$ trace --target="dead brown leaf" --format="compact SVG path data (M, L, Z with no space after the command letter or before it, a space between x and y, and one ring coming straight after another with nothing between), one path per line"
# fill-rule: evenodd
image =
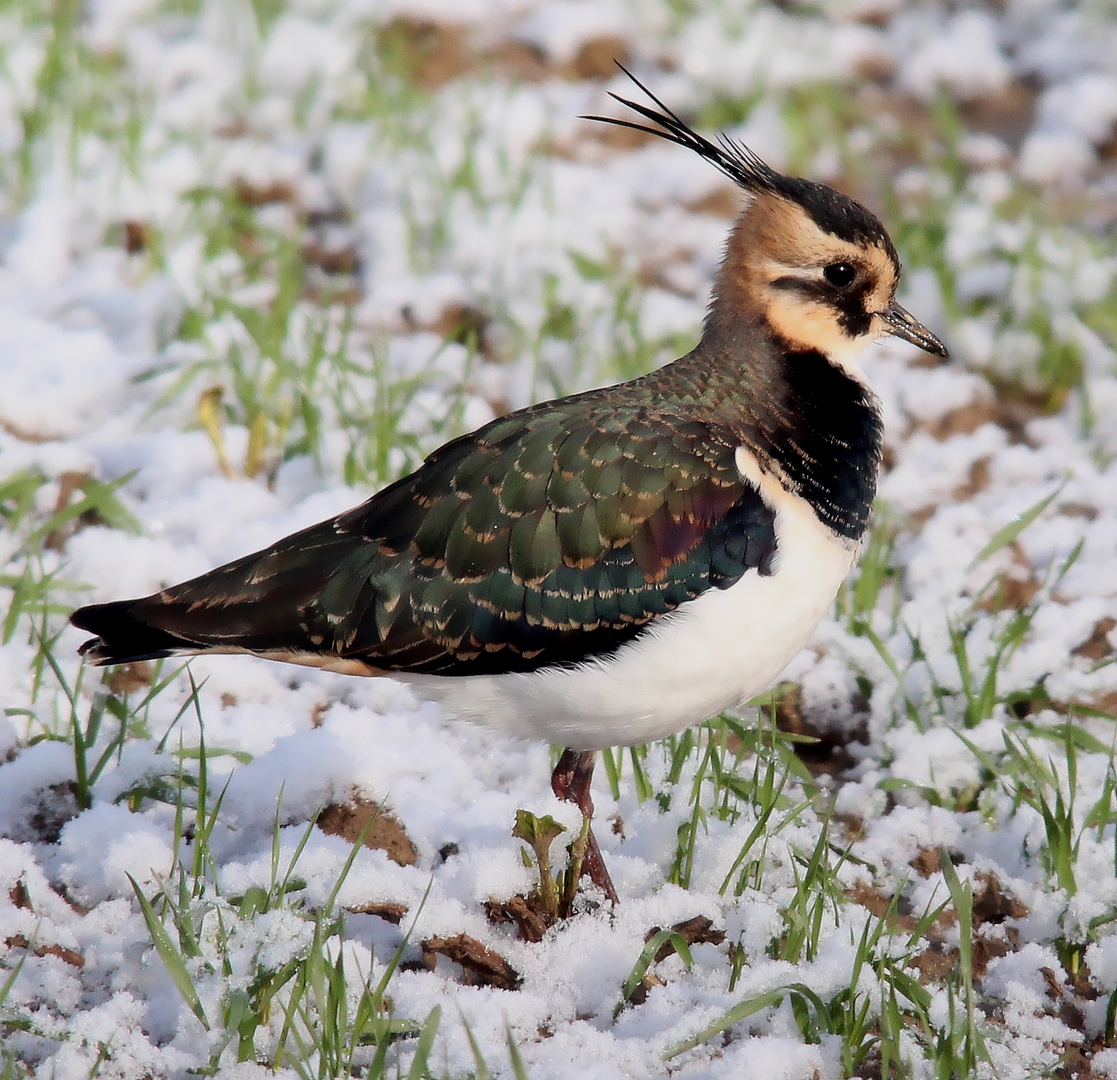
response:
M510 79L525 82L539 82L549 77L551 70L546 56L540 48L528 42L516 40L503 40L486 52L486 59L492 66Z
M960 111L963 121L969 129L993 134L1004 141L1011 147L1018 148L1032 127L1037 95L1037 90L1018 79L1011 81L1001 92L986 94L960 105Z
M505 901L498 901L491 898L484 903L484 908L489 921L495 924L515 924L519 938L527 942L536 943L542 940L550 926L554 923L555 917L546 910L540 898L536 895L526 896L518 894Z
M84 958L81 954L74 950L56 945L41 945L34 948L34 955L41 957L49 955L56 957L69 965L80 969L84 967ZM16 934L4 940L7 948L29 949L31 943L23 934Z
M302 257L305 263L317 267L327 274L336 275L350 275L358 272L360 265L359 255L353 246L328 247L315 240L309 240L302 246Z
M1033 577L1021 578L1005 574L1000 577L995 588L987 592L977 605L980 609L992 613L1008 610L1019 610L1029 604L1041 590L1043 584Z
M693 213L699 213L732 220L740 213L743 201L740 190L730 184L724 184L716 187L701 198L684 203L684 208Z
M372 902L348 907L344 910L354 914L367 914L375 916L395 925L399 925L409 910L406 904L396 902L385 901L381 902Z
M474 343L484 354L492 350L487 349L486 336L491 320L487 313L478 308L461 304L452 304L442 310L432 326L433 330L445 339L463 344Z
M940 850L936 848L920 848L916 856L908 862L922 877L928 877L941 871L942 867Z
M939 441L945 441L956 435L971 434L986 423L997 423L1000 415L995 400L983 399L966 404L939 417L925 425L925 430Z
M13 905L18 909L34 910L29 891L27 888L24 878L21 876L14 884L9 892L9 897Z
M992 959L1005 956L1016 949L1018 935L1014 928L1004 937L988 937L975 935L971 948L971 963L973 979L979 980L985 976L988 965Z
M850 899L866 909L877 918L883 917L888 910L892 900L880 889L863 882L857 882L848 892Z
M68 471L62 473L59 479L59 488L53 512L58 515L69 507L75 495L80 493L85 484L91 480L92 474L88 472ZM98 514L83 515L71 520L64 525L49 532L44 541L44 546L47 550L62 551L67 540L83 525L102 523L104 519Z
M864 839L867 834L866 823L861 815L853 813L843 813L834 815L834 820L842 826L847 841L854 842Z
M792 735L804 736L814 741L797 742L794 746L796 754L813 776L838 774L854 762L848 751L848 743L856 741L862 733L848 724L837 727L827 724L828 711L821 709L809 710L804 707L801 687L795 683L785 682L777 685L771 693L771 703L763 706L765 712L773 715L778 729Z
M651 989L657 986L665 985L664 980L652 973L647 973L640 981L634 989L627 1002L632 1005L639 1005L644 1004Z
M396 16L386 23L380 31L381 51L387 55L396 54L399 67L418 84L429 89L437 89L467 72L476 60L471 46L469 30L463 25L405 16Z
M1106 616L1097 622L1088 638L1073 650L1074 654L1096 662L1114 655L1114 650L1108 639L1108 635L1117 625L1117 620L1110 616Z
M437 955L442 955L456 963L462 968L466 986L491 986L499 989L514 990L519 988L523 979L504 958L469 935L461 933L450 937L432 937L421 942L423 961L428 970L434 970Z
M331 804L322 811L317 822L318 827L327 834L340 836L352 843L356 842L367 826L368 831L364 839L364 846L376 850L383 850L391 860L402 866L413 866L417 860L417 851L398 818L375 802L355 796L346 804Z
M983 457L974 462L970 469L967 479L952 492L952 498L957 501L966 501L987 488L990 482L989 457Z
M707 943L719 945L724 942L726 935L724 930L715 929L712 922L708 917L699 915L672 925L671 931L681 936L688 945ZM677 951L675 944L669 939L659 948L652 962L658 963ZM663 928L656 926L650 929L645 936L645 942L649 941Z
M331 285L320 285L307 282L303 288L301 294L303 299L310 303L325 306L334 305L344 307L352 307L358 304L362 298L362 292L357 286L349 284L339 287Z
M1117 718L1117 692L1111 692L1095 699L1092 704L1094 708L1107 715Z
M655 141L657 137L646 132L613 124L598 123L588 126L585 130L586 137L611 149L622 151L632 151Z
M1060 515L1073 518L1080 518L1089 521L1095 521L1099 514L1098 507L1083 503L1069 502L1058 505L1057 511Z
M1039 969L1040 973L1044 980L1048 996L1055 1000L1061 1000L1064 996L1065 992L1062 983L1062 981L1050 967L1044 967Z

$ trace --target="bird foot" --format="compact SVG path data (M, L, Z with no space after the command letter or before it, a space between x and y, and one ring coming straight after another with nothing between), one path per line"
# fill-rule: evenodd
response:
M570 859L561 901L560 914L568 917L581 877L590 877L591 883L601 890L613 906L618 903L618 897L592 829L594 807L590 793L590 785L598 751L579 751L565 749L552 775L552 789L559 799L577 804L583 815L582 829L570 847Z
M582 876L588 877L593 885L600 889L612 905L618 905L619 899L604 861L598 844L590 827L587 833L587 842L582 864Z

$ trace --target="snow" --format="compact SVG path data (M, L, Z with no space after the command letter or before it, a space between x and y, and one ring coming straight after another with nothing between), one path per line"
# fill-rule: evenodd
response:
M628 14L621 3L600 2L602 0L567 0L564 4L542 5L529 14L519 23L517 34L521 39L535 46L558 61L564 63L572 61L582 46L595 39L609 36L623 38L628 25Z
M146 594L350 507L447 438L508 408L640 371L696 340L729 221L714 211L725 181L702 161L666 144L624 148L576 118L636 92L623 76L578 82L569 72L585 45L616 37L653 90L688 117L710 112L774 166L856 186L849 156L897 150L907 117L946 95L962 118L1036 91L1021 120L976 120L942 161L895 152L889 213L911 264L900 300L950 342L955 362L935 367L896 342L864 357L889 423L881 518L897 530L890 572L870 610L854 617L848 595L789 669L808 728L849 753L841 771L821 777L818 811L830 811L841 916L826 907L814 955L780 959L801 877L823 827L813 808L785 821L783 806L739 862L759 809L743 798L736 821L701 815L687 887L671 881L700 753L669 783L669 745L644 760L656 796L641 802L630 759L620 754L619 795L597 776L597 833L623 902L612 915L595 897L533 944L486 918L483 903L529 892L535 880L510 832L518 809L554 817L573 833L580 815L550 796L548 749L458 724L391 681L359 681L232 656L200 659L149 702L133 690L127 739L109 710L84 760L96 773L79 787L71 702L39 655L40 609L20 615L0 652L0 986L23 961L0 1012L0 1061L59 1078L188 1077L218 1058L219 1080L298 1075L243 1061L197 1020L159 955L132 889L178 897L178 862L194 858L199 742L206 739L209 811L222 799L190 909L200 939L187 964L210 1022L261 973L304 958L353 845L307 824L322 806L361 797L389 809L417 848L414 866L362 847L335 898L351 914L324 953L345 956L351 1001L404 948L388 990L396 1017L422 1020L442 1006L434 1066L455 1077L476 1069L466 1024L494 1075L510 1077L509 1031L532 1077L754 1076L835 1080L844 1069L837 1035L806 1041L786 998L669 1062L661 1056L747 998L798 982L828 1000L848 986L867 909L849 898L870 885L918 915L948 900L946 877L917 868L943 848L976 892L989 874L1027 911L994 924L1012 948L976 977L982 1002L996 1002L1001 1076L1048 1070L1080 1043L1096 1076L1117 1076L1117 1051L1092 1049L1117 981L1117 890L1108 792L1114 724L1092 713L1117 693L1117 405L1112 315L1117 46L1113 22L1062 4L847 3L817 14L802 5L679 5L653 0L392 0L304 0L258 20L249 7L203 1L194 16L154 0L95 0L76 33L128 92L72 134L58 109L21 188L19 150L45 54L45 31L4 16L0 127L5 185L0 218L0 481L40 478L26 522L2 501L0 593L6 613L25 570L51 578L53 654L72 689L83 634L62 624L72 605ZM220 201L240 184L267 204L252 211L263 234L318 239L325 250L352 253L352 324L308 299L297 300L277 340L255 337L241 311L268 312L276 298L272 267L250 273L253 239L230 228ZM465 49L530 48L551 67L536 81L493 70L418 90L371 64L374 34L393 18L460 29ZM1010 770L990 778L985 761L1003 762L1010 736L1073 793L1074 890L1056 880L1044 818ZM255 476L244 476L251 438L231 358L275 417L317 408L322 434ZM70 473L113 482L138 534L88 516L30 561L22 553L54 509ZM524 980L517 991L466 985L456 963L420 964L420 940L465 933L504 957ZM646 999L615 1010L650 931L703 915L727 936L654 964ZM1044 400L1043 364L1058 348L1075 352L1084 389ZM997 583L1035 584L1034 612L1019 641L1006 644L1016 611L989 601ZM825 104L839 94L877 94L846 144ZM203 390L222 387L221 434L233 475L226 475L197 408ZM442 337L452 311L486 314L481 350ZM982 715L967 714L964 690L996 665L996 698ZM240 899L289 875L287 901L243 915ZM990 556L979 557L1001 529L1056 492L1042 514ZM73 708L81 725L109 691L87 670ZM1078 995L1058 949L1077 947L1097 1000ZM319 359L309 402L295 402L279 362L305 372ZM120 239L129 221L151 228L148 250L128 253ZM256 1036L261 1062L276 1048L278 1006ZM920 224L934 217L933 260L915 254ZM407 906L400 926L367 911L375 903ZM737 766L746 788L769 759L748 755ZM949 1021L946 991L933 982L932 1020ZM315 347L357 369L347 383ZM401 414L384 437L372 406ZM1073 777L1067 763L1067 730L1080 740ZM415 1041L390 1051L407 1073ZM730 945L744 958L732 990ZM790 780L789 807L807 796Z
M999 45L997 22L990 13L976 10L963 10L949 19L912 51L902 69L901 81L918 97L930 99L943 89L956 100L967 101L995 95L1004 90L1012 74L1011 66Z
M54 871L76 901L90 907L110 898L126 896L131 890L129 876L148 888L159 874L166 874L171 869L172 849L164 828L141 816L130 813L125 807L109 803L91 807L68 822L61 832Z

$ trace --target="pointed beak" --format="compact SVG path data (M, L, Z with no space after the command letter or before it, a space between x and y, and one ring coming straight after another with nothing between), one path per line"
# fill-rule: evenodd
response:
M949 358L949 352L943 343L905 309L897 303L894 303L879 315L888 327L888 333L901 338L915 345L926 352L945 358Z

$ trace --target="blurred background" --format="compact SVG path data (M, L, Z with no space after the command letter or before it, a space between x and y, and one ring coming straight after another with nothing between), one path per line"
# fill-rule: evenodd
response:
M592 1076L1117 1076L1117 777L1113 763L1117 682L1117 10L1113 0L772 0L2 0L0 21L0 944L0 1077L255 1075L366 1075L568 1077L574 1059ZM192 675L141 665L106 674L79 671L69 610L177 582L352 505L458 433L535 400L641 374L693 347L740 194L710 165L658 139L579 118L624 112L607 94L643 99L618 62L703 135L738 138L779 169L826 182L858 198L884 219L905 264L900 300L950 346L948 363L886 341L863 357L888 422L885 469L868 550L819 633L764 702L663 743L608 755L597 799L626 912L612 922L586 913L540 942L481 911L487 897L522 899L532 882L508 830L522 806L550 814L547 751L455 726L384 680L342 680L239 658L195 661ZM384 800L406 841L359 853L308 822L354 792ZM415 941L468 932L512 965L474 981ZM695 961L645 943L656 929L686 924ZM397 923L423 917L410 946Z

